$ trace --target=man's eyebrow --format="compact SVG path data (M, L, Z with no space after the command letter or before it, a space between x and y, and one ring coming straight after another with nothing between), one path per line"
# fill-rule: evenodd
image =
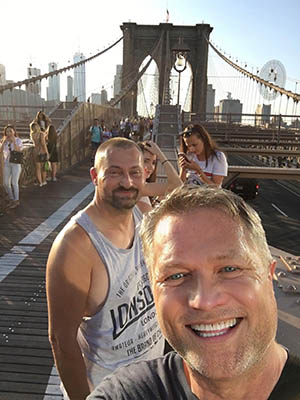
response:
M240 258L241 256L239 252L235 249L231 249L223 253L216 254L212 257L218 260L221 260L231 258Z
M111 165L107 167L109 169L114 168L122 170L123 168L122 166L116 165ZM142 166L138 164L136 165L132 166L128 169L130 170L135 169L142 169Z

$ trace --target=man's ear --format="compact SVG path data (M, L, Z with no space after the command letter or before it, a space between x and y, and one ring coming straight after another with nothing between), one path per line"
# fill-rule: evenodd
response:
M91 167L90 169L90 173L91 179L95 187L96 185L97 187L97 172L95 167Z

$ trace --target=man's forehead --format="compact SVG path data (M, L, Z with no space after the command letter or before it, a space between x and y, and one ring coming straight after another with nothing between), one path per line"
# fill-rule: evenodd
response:
M154 241L161 241L164 237L165 239L186 236L190 237L192 239L198 237L206 238L209 237L218 237L229 234L240 237L243 233L244 230L238 220L233 219L219 210L207 208L201 208L201 209L190 212L174 215L164 215L158 222L154 231Z
M139 150L134 147L123 148L115 147L109 147L101 154L100 163L103 165L107 166L113 164L121 165L130 163L135 164L141 164L142 162L142 155L139 151Z

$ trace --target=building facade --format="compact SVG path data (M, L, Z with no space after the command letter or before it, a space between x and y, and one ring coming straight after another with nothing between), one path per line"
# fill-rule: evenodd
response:
M2 64L0 64L0 85L5 85L6 83L6 70L4 65Z
M258 125L266 125L270 123L271 108L271 104L265 105L267 104L258 104L256 108L255 115L255 124Z
M72 102L74 98L73 91L73 77L71 76L67 76L67 90L66 101L68 102Z
M214 90L212 84L208 84L207 87L206 107L206 119L209 120L213 120L213 116L215 107L215 88Z
M41 95L41 81L37 81L29 84L28 87L27 91L28 91L33 94ZM37 68L32 67L32 65L31 63L27 69L27 78L30 79L38 76L41 75L41 70Z
M74 68L74 98L78 100L77 101L81 102L85 102L86 100L86 77L85 64L82 64ZM76 52L73 59L74 63L77 63L85 60L85 56L82 54L84 53Z
M47 100L49 101L60 102L60 75L58 74L48 78L49 84L47 88ZM57 70L57 64L53 62L48 64L48 72L52 72Z
M103 105L107 103L108 101L108 94L106 90L105 90L103 86L102 85L101 95L100 93L101 103L99 104Z
M228 121L228 118L230 118L231 122L241 122L241 117L243 105L238 99L233 99L230 92L228 92L228 94L227 99L224 99L220 101L219 108L219 113L224 115L220 115L220 120L223 121Z

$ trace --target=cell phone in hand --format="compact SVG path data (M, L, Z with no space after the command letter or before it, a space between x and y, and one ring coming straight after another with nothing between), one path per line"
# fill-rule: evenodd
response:
M186 154L182 152L179 152L178 155L179 157L183 157L185 160L185 161L189 162L189 160Z

